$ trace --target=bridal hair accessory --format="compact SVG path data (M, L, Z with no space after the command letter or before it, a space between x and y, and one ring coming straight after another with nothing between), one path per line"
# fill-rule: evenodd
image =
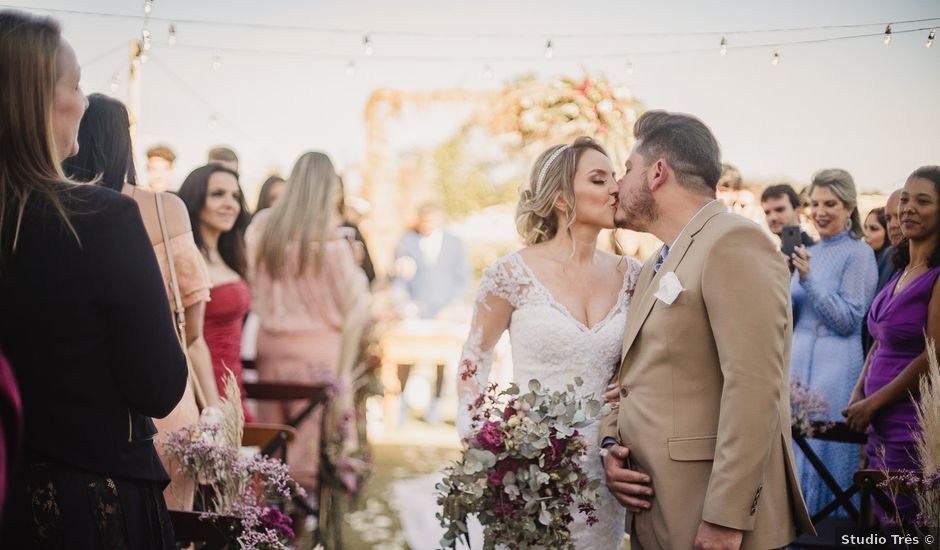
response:
M671 305L682 291L685 290L682 286L678 278L673 271L671 271L664 274L660 280L660 286L654 296L667 305Z
M538 193L547 171L555 160L566 150L570 147L570 144L565 144L555 151L547 160L540 171L536 182L535 193Z

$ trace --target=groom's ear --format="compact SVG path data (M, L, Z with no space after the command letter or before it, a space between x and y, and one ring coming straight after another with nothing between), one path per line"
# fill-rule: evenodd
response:
M666 160L661 158L652 163L647 172L649 180L650 191L657 191L668 181L670 169Z

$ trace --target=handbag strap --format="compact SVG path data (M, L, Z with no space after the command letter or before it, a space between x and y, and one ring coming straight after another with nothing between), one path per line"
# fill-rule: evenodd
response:
M206 404L205 396L188 355L187 344L185 310L182 299L175 266L168 228L166 221L163 202L160 194L155 194L156 208L165 251L172 292L175 304L175 317L177 333L184 354L186 358L190 381L192 381L197 404L201 410Z

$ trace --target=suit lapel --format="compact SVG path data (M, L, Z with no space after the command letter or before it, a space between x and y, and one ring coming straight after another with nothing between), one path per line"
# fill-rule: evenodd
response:
M653 268L658 258L654 256L647 261L639 277L637 289L641 289L640 283L643 279L645 272L647 277L652 274L648 284L642 288L643 292L638 301L632 301L625 329L621 358L621 364L652 309L655 304L656 299L654 295L658 289L659 282L663 274L676 270L693 242L695 237L712 217L727 210L722 202L715 200L696 215L682 232L679 239L671 249L658 272L653 273Z

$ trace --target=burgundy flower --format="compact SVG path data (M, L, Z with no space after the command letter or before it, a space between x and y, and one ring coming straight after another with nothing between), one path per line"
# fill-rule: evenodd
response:
M495 422L490 421L483 424L476 436L477 443L483 448L492 452L497 453L502 449L503 434L499 431L499 425Z
M506 474L511 471L516 471L527 463L524 459L514 458L507 458L497 462L497 463L488 475L488 480L490 484L497 487L501 487L503 484L503 479Z
M279 532L283 536L288 539L292 539L294 536L291 519L277 509L269 506L260 518L261 524L264 528L272 529Z

